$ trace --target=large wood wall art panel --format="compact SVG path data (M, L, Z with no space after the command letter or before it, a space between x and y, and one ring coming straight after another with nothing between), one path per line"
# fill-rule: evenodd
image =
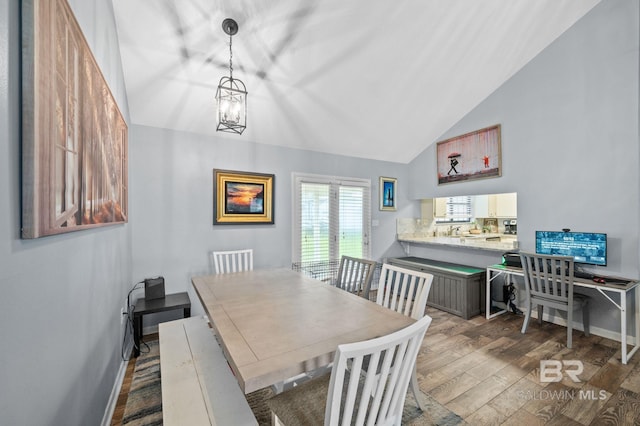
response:
M66 0L24 0L22 4L23 33L22 37L23 73L22 113L23 124L22 147L23 178L22 187L22 238L32 238L127 222L128 192L128 146L127 125Z

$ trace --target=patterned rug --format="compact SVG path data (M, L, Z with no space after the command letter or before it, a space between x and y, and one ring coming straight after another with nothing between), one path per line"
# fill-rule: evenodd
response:
M139 426L162 425L162 403L160 373L159 350L158 340L147 342L149 348L149 352L140 354L136 361L130 388L124 413L122 424L132 426Z
M122 424L129 426L145 426L162 425L162 402L159 351L158 340L148 342L149 352L140 354L136 361ZM461 418L437 402L427 394L422 394L423 399L426 403L427 409L423 412L418 409L412 392L408 392L403 415L403 423L409 426L436 425L447 426L462 425L466 424ZM273 392L269 387L246 395L249 404L260 426L270 425L271 420L270 411L265 401L272 396Z

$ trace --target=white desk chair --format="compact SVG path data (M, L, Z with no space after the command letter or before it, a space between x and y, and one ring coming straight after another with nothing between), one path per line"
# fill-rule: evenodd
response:
M245 250L225 251L214 251L211 253L213 260L216 275L217 274L253 270L253 249L243 249Z
M273 425L325 424L323 425L356 424L400 425L408 386L425 333L432 320L428 315L405 328L385 336L366 341L339 345L336 351L331 374L311 380L271 398L267 402L272 412ZM368 364L369 368L366 373L362 371L363 364Z
M362 296L368 300L371 283L376 265L376 261L357 258L342 255L336 281L336 287Z
M433 279L433 275L428 273L399 267L394 265L384 264L381 271L377 291L376 303L380 305L416 319L422 318L425 314L426 305L430 289ZM419 408L424 411L425 407L421 401L419 387L415 371L414 371L411 378L411 388ZM408 297L408 295L413 295L413 297Z
M574 259L569 256L559 256L543 255L521 252L520 255L523 269L526 295L525 317L521 331L523 335L526 331L531 315L532 306L538 305L538 320L541 325L544 306L567 312L567 348L572 348L573 311L582 308L584 333L588 337L589 317L588 306L590 297L573 292L574 270Z

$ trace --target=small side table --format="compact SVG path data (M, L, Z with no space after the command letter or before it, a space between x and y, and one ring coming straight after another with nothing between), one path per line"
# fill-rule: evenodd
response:
M143 324L143 316L147 314L155 313L174 310L183 309L183 317L186 318L190 317L190 311L191 303L187 292L180 292L182 293L168 294L163 298L147 300L144 298L139 298L136 302L133 315L134 327L134 358L140 354L140 341L142 336Z

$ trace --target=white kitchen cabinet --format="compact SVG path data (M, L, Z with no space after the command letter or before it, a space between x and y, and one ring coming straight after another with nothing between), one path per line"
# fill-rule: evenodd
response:
M433 213L434 215L433 206L433 199L422 199L421 202L421 218L424 224L425 223L430 223L432 222L434 218Z
M433 199L425 199L421 200L421 219L426 222L431 222L435 218L441 218L446 217L447 205L447 198L435 198Z
M473 216L476 218L484 218L495 217L489 215L489 195L478 195L474 197L473 212Z
M495 211L496 217L505 218L517 218L517 193L506 193L504 194L495 194Z
M447 211L447 198L434 198L433 201L433 216L436 218L442 218L446 217Z
M477 218L517 218L517 193L506 193L504 194L495 194L475 196L474 215Z

